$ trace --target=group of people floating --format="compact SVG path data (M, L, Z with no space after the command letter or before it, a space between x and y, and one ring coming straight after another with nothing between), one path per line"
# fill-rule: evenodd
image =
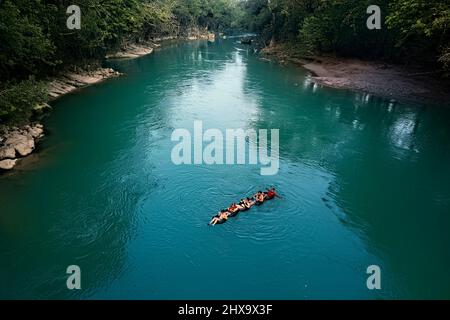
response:
M249 197L241 199L239 203L234 203L228 208L220 211L217 215L213 217L209 224L209 225L213 225L225 223L228 219L228 218L237 216L239 212L243 212L248 210L255 205L258 206L262 204L267 200L271 200L276 197L281 198L276 192L275 188L271 188L266 191L262 192L262 191L257 192L253 197L249 198Z

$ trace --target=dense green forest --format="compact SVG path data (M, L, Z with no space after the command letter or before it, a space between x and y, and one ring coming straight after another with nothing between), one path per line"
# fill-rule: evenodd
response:
M242 9L245 13L244 19L246 28L262 35L266 45L271 41L286 41L296 45L299 51L306 54L323 53L332 53L347 56L370 58L380 58L396 62L409 63L429 64L437 68L450 68L450 0L289 0L248 0L241 3ZM376 5L380 7L382 25L380 30L369 30L365 24L368 18L367 9L371 5Z
M255 32L260 36L264 45L276 42L288 42L301 54L331 53L346 56L382 59L409 64L428 65L439 71L448 71L450 67L450 0L225 0L25 0L2 0L0 4L0 121L28 117L33 106L46 100L45 86L42 80L72 66L82 66L100 63L107 52L117 49L126 42L140 42L167 35L184 36L194 27L219 33L237 29ZM70 31L66 26L67 15L66 8L73 4L79 5L82 13L82 29ZM377 4L382 11L382 28L378 30L369 30L366 25L368 5Z
M0 2L0 120L22 120L30 115L31 109L35 104L46 101L45 86L43 80L48 76L75 65L80 66L99 64L107 52L117 49L125 42L138 42L168 35L175 36L183 36L193 28L214 31L225 31L233 27L237 7L234 0L59 0L5 0ZM65 12L72 3L78 5L81 10L81 30L70 30L65 26L69 15Z

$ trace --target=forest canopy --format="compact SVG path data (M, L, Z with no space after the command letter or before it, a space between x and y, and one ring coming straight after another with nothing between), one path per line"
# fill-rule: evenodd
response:
M275 42L286 42L292 44L300 54L312 55L326 53L372 59L382 59L398 63L426 65L445 74L450 68L450 0L220 0L2 0L0 6L0 120L14 113L23 113L37 101L41 101L45 87L39 82L71 66L84 66L101 62L107 52L116 50L125 43L145 41L168 35L183 36L195 29L212 32L228 32L233 30L250 31L258 34L265 46ZM66 9L73 4L79 5L82 13L82 29L70 31L66 26L67 16ZM369 30L366 25L368 15L366 11L369 5L379 5L382 15L382 27L378 30Z
M107 52L119 49L124 43L144 41L166 36L183 36L194 29L221 32L233 28L237 8L236 1L230 0L2 0L0 4L0 120L12 115L18 115L22 118L35 103L42 101L41 97L45 95L41 90L46 90L40 80L72 66L84 67L101 62ZM79 6L81 13L81 30L70 30L65 26L68 18L67 9L72 4Z
M288 41L294 44L305 53L330 53L367 58L380 58L397 62L427 64L448 68L450 61L450 0L295 0L245 0L240 5L244 12L243 27L262 35L266 43L273 41ZM367 9L371 5L377 5L381 10L382 26L380 30L369 30L366 25L368 16Z
M46 73L57 70L62 65L82 62L91 59L104 57L105 52L119 47L125 41L134 41L145 40L166 35L179 35L194 27L205 28L212 31L225 30L232 27L235 2L230 0L70 0L5 0L0 3L0 81L16 78L26 77L30 74ZM82 27L79 31L66 29L66 8L75 3L80 7L82 14Z

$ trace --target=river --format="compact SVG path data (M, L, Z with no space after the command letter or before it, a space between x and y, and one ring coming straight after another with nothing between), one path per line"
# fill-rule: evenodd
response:
M36 161L0 177L0 298L72 299L357 299L450 298L450 110L438 106L405 104L388 101L361 93L315 86L306 71L260 60L243 46L230 39L211 43L205 41L174 43L140 59L111 62L111 66L126 74L66 96L54 102L52 114L43 121L49 133L39 146ZM171 159L171 133L178 128L192 128L194 120L202 120L205 128L280 129L280 167L277 176L262 176L256 165L175 165ZM227 223L213 227L206 226L212 215L232 202L273 184L283 197L241 214ZM372 265L380 266L382 290L369 290L366 284L367 268ZM81 269L81 290L68 290L66 268L77 264Z

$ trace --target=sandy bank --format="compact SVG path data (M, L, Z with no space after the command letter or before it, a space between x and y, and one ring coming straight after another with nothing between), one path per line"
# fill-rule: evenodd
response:
M450 92L447 85L430 76L430 73L422 70L416 70L412 71L401 67L378 62L364 61L356 59L340 58L325 56L307 58L303 58L290 54L290 50L281 44L275 46L266 48L261 52L267 56L272 57L283 63L293 63L301 66L311 72L313 75L312 79L319 84L330 87L363 91L369 93L382 97L390 99L424 103L428 102L432 103L448 105L450 98Z

